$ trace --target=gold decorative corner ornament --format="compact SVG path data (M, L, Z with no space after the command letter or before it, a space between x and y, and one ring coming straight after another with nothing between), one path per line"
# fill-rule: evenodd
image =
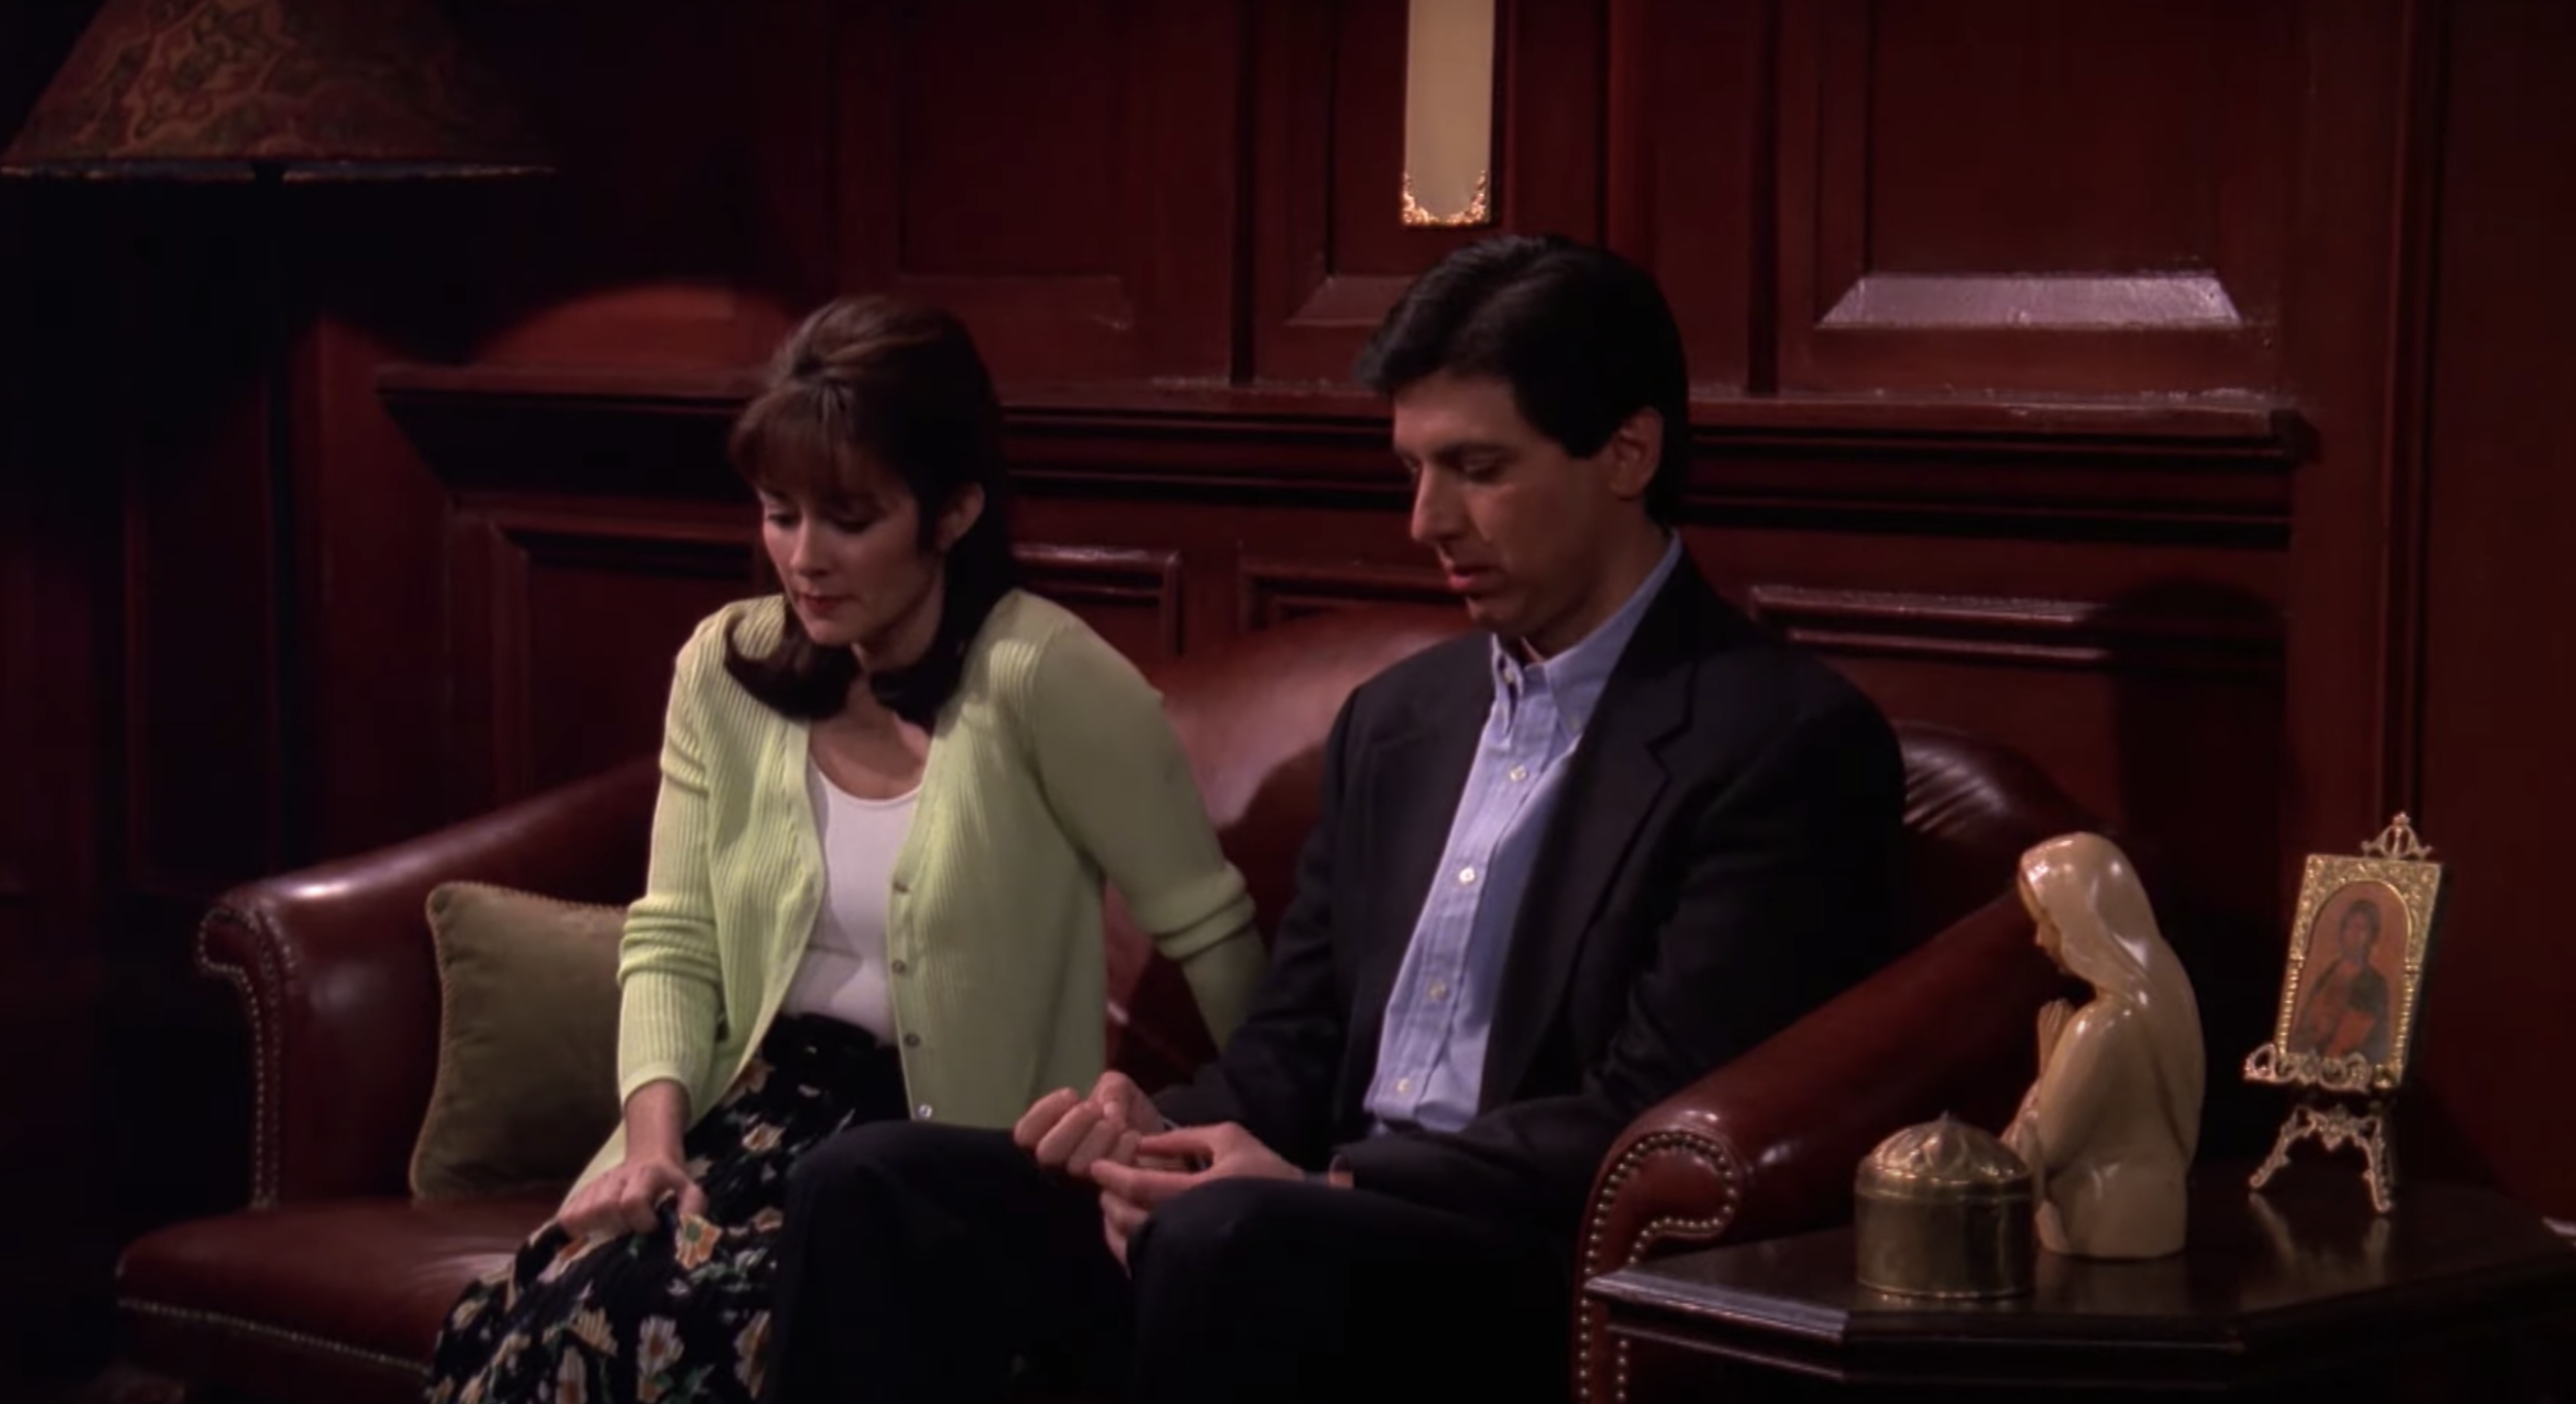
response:
M2314 1140L2324 1151L2358 1148L2375 1210L2386 1214L2394 1201L2396 1177L2389 1123L2415 1047L2425 971L2440 925L2445 874L2405 812L2351 856L2309 855L2292 926L2274 1035L2247 1056L2242 1073L2250 1083L2292 1088L2297 1097L2268 1157L2248 1182L2259 1191L2286 1165L2292 1146Z
M1458 228L1493 223L1490 183L1495 157L1498 21L1497 0L1408 0L1400 220L1407 228Z
M1440 215L1422 206L1417 200L1410 172L1403 177L1401 217L1404 226L1419 228L1451 228L1484 226L1492 222L1489 198L1489 172L1479 171L1469 203L1455 215Z
M2407 814L2399 812L2379 836L2361 845L2360 851L2363 855L2405 862L2429 861L2432 851L2430 847L2422 843Z

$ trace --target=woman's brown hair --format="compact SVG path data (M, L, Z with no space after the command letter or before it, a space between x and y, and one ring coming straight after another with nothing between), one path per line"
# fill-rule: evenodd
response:
M983 490L983 509L946 554L939 622L929 649L904 669L871 671L865 680L878 700L906 720L927 728L959 684L968 647L993 608L1019 581L1010 543L999 402L989 373L966 327L946 311L879 296L837 299L814 312L787 338L730 434L729 455L738 473L757 490L822 503L853 497L876 465L896 475L917 503L920 547L936 551L939 518L970 486ZM789 607L780 641L765 654L747 655L728 631L726 668L756 699L790 718L821 719L841 711L862 670L852 649L816 645Z

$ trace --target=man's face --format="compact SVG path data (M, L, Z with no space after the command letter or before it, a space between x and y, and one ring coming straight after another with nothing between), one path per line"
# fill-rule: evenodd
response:
M1658 416L1642 412L1594 456L1575 458L1523 419L1506 381L1441 373L1408 386L1393 395L1393 447L1415 485L1410 534L1435 552L1449 586L1477 623L1545 658L1578 642L1622 604L1611 569L1612 547L1640 521L1640 499L1653 474L1661 443Z

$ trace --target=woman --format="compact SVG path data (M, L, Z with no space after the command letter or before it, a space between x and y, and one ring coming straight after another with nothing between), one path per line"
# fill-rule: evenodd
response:
M2024 854L2019 887L2042 949L2095 992L2081 1010L2055 1000L2040 1012L2039 1075L2004 1138L2038 1177L2038 1236L2052 1252L2099 1258L2149 1258L2179 1251L2184 1241L2187 1173L2196 1149L2204 1084L2204 1054L2194 992L2186 973L2162 938L2145 892L2122 850L2098 834L2078 833L2049 840Z
M1123 657L1067 612L1018 590L1004 515L998 400L969 334L947 314L871 298L827 305L794 333L732 433L730 454L762 503L764 543L784 593L730 606L703 622L679 656L668 713L647 891L629 910L620 963L622 1123L547 1226L452 1310L432 1367L430 1402L751 1400L761 1388L772 1250L793 1158L852 1123L904 1116L1002 1128L1048 1089L1092 1083L1104 1064L1103 877L1116 883L1139 924L1179 963L1219 1041L1237 1024L1262 961L1245 884L1223 856L1158 698Z

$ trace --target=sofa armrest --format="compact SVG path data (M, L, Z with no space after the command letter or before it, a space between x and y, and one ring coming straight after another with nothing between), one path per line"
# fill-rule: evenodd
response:
M1999 1132L2036 1069L2036 1010L2059 990L2062 977L2032 942L2033 925L2014 894L2004 894L1778 1035L1651 1109L1625 1131L1596 1179L1585 1226L1579 1275L1592 1277L1684 1248L1763 1238L1832 1224L1848 1216L1857 1164L1885 1135L1946 1112ZM1615 1373L1599 1308L1586 1299L1579 1314L1579 1383L1587 1400L1616 1398Z
M405 1193L410 1154L434 1075L442 999L424 911L427 894L443 881L474 880L577 900L624 902L640 890L658 773L648 758L416 839L237 887L223 895L199 926L199 970L232 983L243 1001L253 1058L252 1204L259 1207L353 1195Z
M2059 989L2062 977L2033 944L2031 921L2008 893L1954 924L1914 951L1778 1035L1646 1112L1622 1135L1595 1183L1584 1264L1586 1276L1639 1262L1667 1244L1765 1238L1838 1222L1848 1214L1856 1165L1886 1134L1947 1111L1998 1132L2035 1071L2035 1011Z

